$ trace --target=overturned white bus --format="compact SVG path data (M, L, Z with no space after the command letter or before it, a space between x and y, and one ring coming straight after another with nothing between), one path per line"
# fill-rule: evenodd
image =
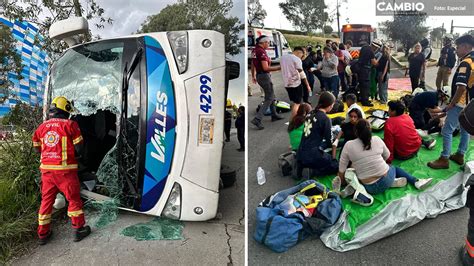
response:
M84 139L84 152L80 162L79 176L89 187L89 191L83 190L83 195L94 198L117 197L120 201L120 207L131 211L189 221L200 221L214 218L217 211L219 191L219 178L223 141L224 110L229 79L238 77L239 67L237 63L225 61L224 36L216 31L193 30L188 31L149 33L98 41L72 46L52 65L45 95L45 111L55 96L64 96L74 102L75 111L71 118L78 122ZM75 32L68 23L50 29L50 35L64 37L63 32ZM96 189L101 186L107 189Z

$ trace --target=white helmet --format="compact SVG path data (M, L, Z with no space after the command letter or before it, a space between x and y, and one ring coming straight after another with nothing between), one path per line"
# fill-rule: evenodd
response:
M438 91L441 93L447 98L447 102L449 102L451 97L451 86L444 86Z
M379 39L374 39L371 44L373 46L377 48L381 48L383 44L382 43Z
M346 71L347 75L352 76L352 72L350 64L349 66L348 64L345 68L345 73Z
M423 88L418 87L416 88L415 89L412 93L413 96L417 96L416 95L425 91Z

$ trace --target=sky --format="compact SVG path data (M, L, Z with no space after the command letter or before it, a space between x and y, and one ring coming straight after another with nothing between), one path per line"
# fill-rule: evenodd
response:
M177 3L177 0L96 0L99 5L105 10L104 17L111 17L115 22L111 25L105 25L105 29L97 29L91 25L93 35L99 34L103 39L113 37L129 35L137 31L147 16L157 14L162 9L171 4ZM236 56L230 57L228 59L239 62L241 71L239 79L232 80L229 85L229 98L238 105L245 104L246 91L245 80L245 54L242 52ZM233 8L231 11L231 16L235 16L239 18L241 23L245 23L245 0L233 0ZM241 37L244 38L244 31L242 31Z
M392 19L388 16L375 16L375 0L338 0L342 3L339 11L340 15L340 25L350 23L369 24L377 26L377 23ZM267 16L264 22L266 27L271 28L277 28L294 30L294 28L290 22L286 19L278 5L279 2L284 2L284 0L260 0L262 7L266 10ZM451 20L454 20L454 25L463 26L473 26L472 21L473 17L461 16L432 16L427 18L426 25L430 27L430 28L441 27L443 23L445 28L449 33L451 22ZM325 0L326 5L328 5L327 12L335 17L337 1L335 0ZM469 29L454 28L454 33L466 33ZM331 25L335 32L337 28L337 21L336 18Z

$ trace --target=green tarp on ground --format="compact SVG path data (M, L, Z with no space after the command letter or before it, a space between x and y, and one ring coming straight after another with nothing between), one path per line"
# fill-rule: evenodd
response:
M414 195L423 193L410 184L403 188L391 188L379 195L374 195L374 201L373 205L369 207L365 207L351 202L349 198L343 200L343 206L347 216L347 220L351 229L347 232L339 231L339 238L342 240L352 240L357 232L357 228L367 222L378 214L389 204L400 198L410 195ZM462 172L462 168L454 162L450 162L450 169L435 170L430 168L425 164L430 161L438 158L442 149L442 136L436 136L437 143L435 149L429 150L422 147L418 153L417 157L404 161L394 160L393 165L398 166L405 170L409 173L418 178L424 178L433 177L433 183L429 186L431 187L441 181L448 179L457 173ZM474 161L474 141L470 141L469 150L465 158L466 161ZM331 182L335 175L318 178L313 178L331 188ZM453 154L456 150L459 142L459 137L453 138ZM383 132L373 133L383 138Z

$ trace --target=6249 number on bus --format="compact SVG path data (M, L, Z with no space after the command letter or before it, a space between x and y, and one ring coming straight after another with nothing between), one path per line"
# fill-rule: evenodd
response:
M201 75L200 78L200 84L201 82L200 89L200 93L201 91L200 98L200 109L205 113L209 113L212 109L212 99L211 95L212 89L210 86L212 81L211 82L211 78L206 75Z

